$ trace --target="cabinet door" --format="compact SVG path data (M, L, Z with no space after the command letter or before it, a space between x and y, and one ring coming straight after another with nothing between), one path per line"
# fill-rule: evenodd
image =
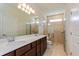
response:
M41 39L40 39L38 40L37 41L37 45L41 44Z
M38 42L34 41L36 42L32 42L32 49L34 46L35 48L37 44L36 43Z
M47 41L46 37L45 37L41 39L41 55L43 55L46 50L47 46Z
M45 36L44 40L44 44L43 42L44 46L44 52L46 50L47 46L47 40Z
M40 56L41 54L41 44L37 45L37 56Z
M73 11L71 15L70 24L70 28L71 32L77 35L79 35L79 10L75 11Z
M44 53L44 41L45 40L41 39L41 55L45 54Z
M26 53L25 52L25 56L36 56L36 47L33 48Z
M16 55L19 56L23 55L25 53L31 49L31 44L29 44L27 45L22 47L16 50Z
M71 33L70 34L71 44L72 48L71 46L72 55L79 55L79 10L75 10L77 11L72 11L71 15L70 24L70 31Z

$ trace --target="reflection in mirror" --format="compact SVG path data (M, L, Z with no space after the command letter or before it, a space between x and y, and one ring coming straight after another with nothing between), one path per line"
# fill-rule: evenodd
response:
M35 19L34 23L32 20L32 17L36 16L31 14L29 15L26 13L15 7L18 5L15 3L10 4L6 3L7 4L0 4L0 39L3 35L4 34L8 36L12 36L10 37L15 36L19 36L29 34L33 34L38 33L38 25L39 21L37 21L37 18L33 18ZM31 23L32 21L33 23L34 24Z
M39 24L39 19L37 18L33 18L30 22L26 24L27 30L26 29L27 33L28 34L38 34Z

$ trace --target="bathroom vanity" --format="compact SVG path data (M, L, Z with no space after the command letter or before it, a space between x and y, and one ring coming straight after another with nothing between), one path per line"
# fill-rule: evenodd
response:
M24 35L26 36L22 36L16 37L14 42L7 43L7 45L2 47L1 49L0 47L0 55L5 56L42 56L46 50L47 46L47 37L44 35L40 35L36 36L32 35Z

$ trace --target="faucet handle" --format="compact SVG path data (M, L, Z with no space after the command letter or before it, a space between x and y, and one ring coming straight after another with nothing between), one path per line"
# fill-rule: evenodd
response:
M12 42L15 41L15 37L11 36L8 36L7 38L8 42Z

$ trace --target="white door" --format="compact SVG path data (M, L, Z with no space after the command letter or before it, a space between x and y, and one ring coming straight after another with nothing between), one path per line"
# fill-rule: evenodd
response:
M71 14L70 26L71 28L70 27L71 32L70 35L71 33L71 38L72 44L71 42L72 48L71 47L72 53L72 55L79 55L79 10L75 11L74 10Z

